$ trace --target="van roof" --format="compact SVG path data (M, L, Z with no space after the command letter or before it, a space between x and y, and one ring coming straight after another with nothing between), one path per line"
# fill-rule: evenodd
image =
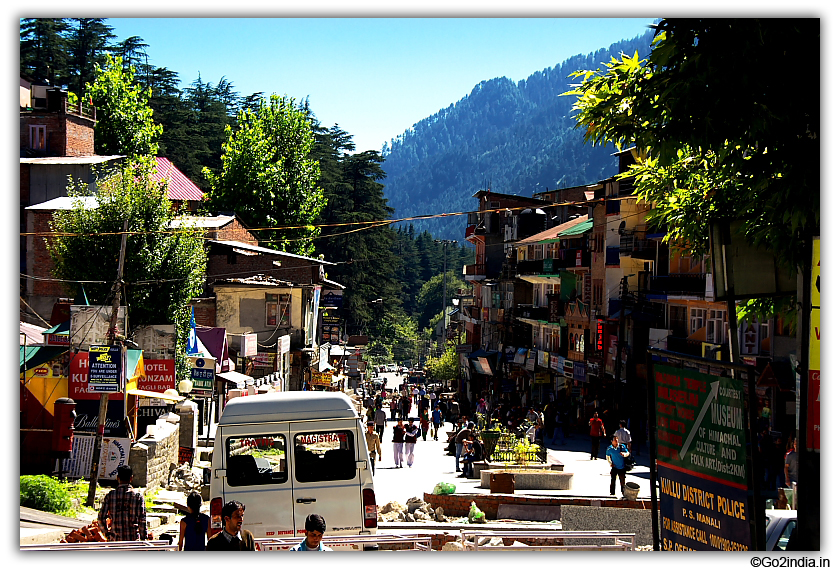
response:
M258 422L276 422L317 419L354 418L358 417L349 397L341 392L295 391L265 394L234 398L226 404L219 421L219 425L228 425Z

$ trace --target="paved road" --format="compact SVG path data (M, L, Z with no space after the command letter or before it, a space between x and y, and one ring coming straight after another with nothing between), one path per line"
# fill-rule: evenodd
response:
M396 468L394 463L391 427L393 423L389 420L385 430L382 462L377 462L374 480L377 503L383 505L392 500L405 504L408 499L415 496L422 498L424 492L431 493L436 483L443 481L455 484L457 493L489 493L489 489L479 489L480 480L457 478L454 457L446 454L442 432L440 441L433 441L429 435L427 441L420 440L415 447L415 462L413 467ZM598 460L589 460L589 437L577 435L566 439L564 445L548 443L549 462L560 462L564 463L564 471L574 473L571 490L515 490L516 494L530 495L609 498L609 465L604 456L606 444L602 443ZM637 465L627 477L628 482L633 481L640 485L639 498L650 498L650 489L647 453L645 448L642 455L637 457ZM446 430L450 431L454 428L451 423L445 423ZM412 407L412 413L416 413L416 409Z

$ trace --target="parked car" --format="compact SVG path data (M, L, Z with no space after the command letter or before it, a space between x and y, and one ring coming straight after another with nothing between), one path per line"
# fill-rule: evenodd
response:
M773 509L765 511L766 532L766 551L783 551L787 549L791 536L797 524L797 510L787 510Z

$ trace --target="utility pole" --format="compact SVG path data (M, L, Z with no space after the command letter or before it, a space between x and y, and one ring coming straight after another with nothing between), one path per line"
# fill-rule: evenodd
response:
M104 433L108 402L110 393L104 391L100 396L97 430L92 457L90 476L90 482L86 505L90 507L94 507L96 488L97 486L101 452ZM124 220L118 266L118 275L112 289L114 297L108 333L110 346L116 345L116 326L121 299L122 281L127 238L128 220Z

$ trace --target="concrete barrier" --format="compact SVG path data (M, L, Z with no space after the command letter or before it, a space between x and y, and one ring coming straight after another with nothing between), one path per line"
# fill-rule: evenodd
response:
M542 489L563 490L567 490L571 489L573 477L573 473L552 470L550 469L522 469L510 468L508 469L486 469L482 471L480 476L481 482L478 488L489 488L491 479L493 473L511 473L515 475L515 486L516 490L537 490Z

